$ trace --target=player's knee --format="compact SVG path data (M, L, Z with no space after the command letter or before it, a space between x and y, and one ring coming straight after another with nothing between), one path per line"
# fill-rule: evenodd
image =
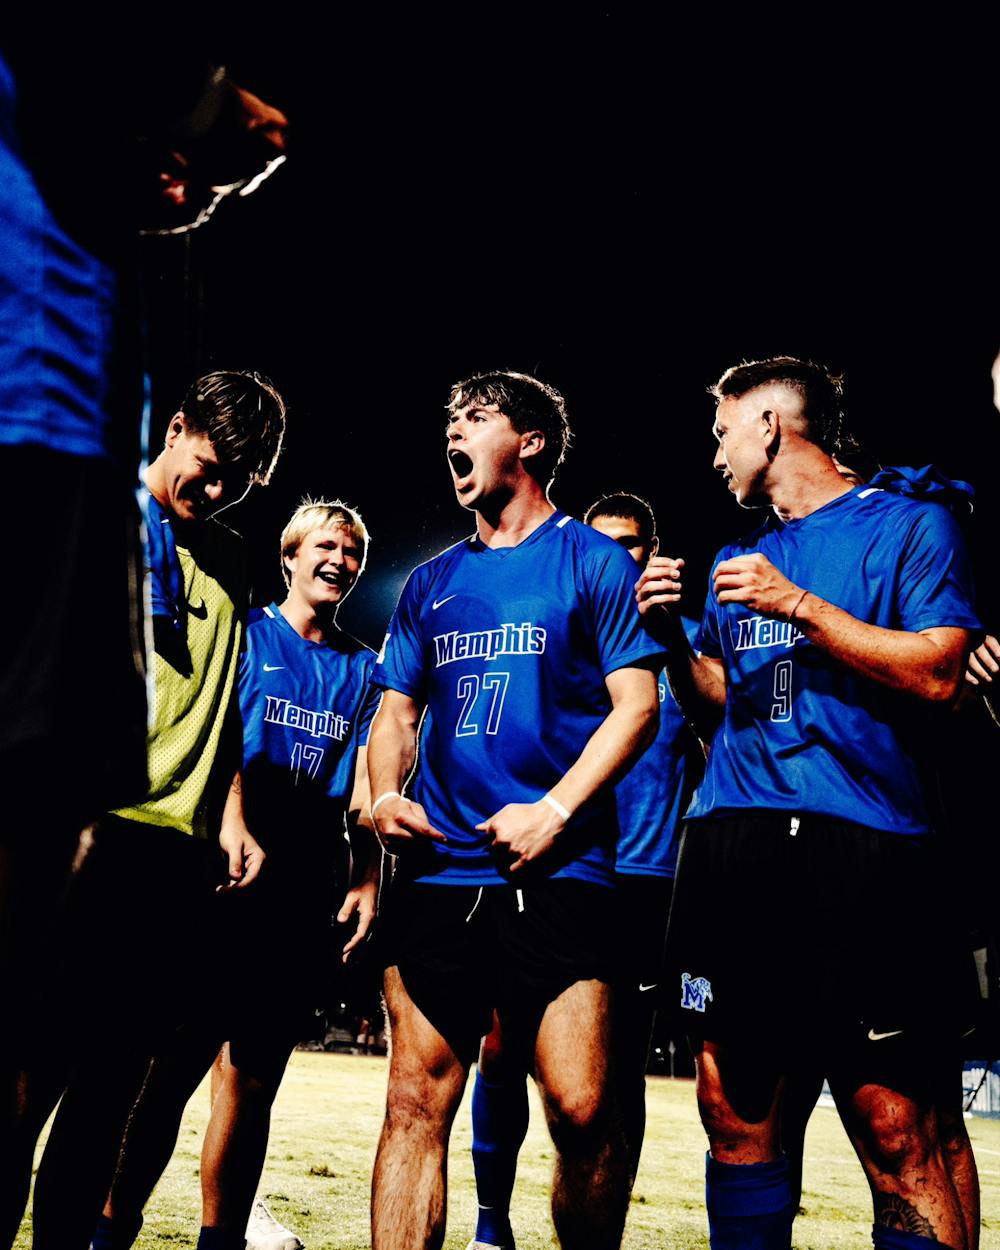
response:
M723 1153L737 1149L759 1134L760 1126L748 1124L737 1115L726 1096L720 1082L714 1079L704 1079L700 1074L697 1084L697 1101L700 1118L713 1154Z
M273 1101L277 1086L273 1078L268 1078L251 1071L244 1071L231 1066L226 1071L226 1084L231 1093L243 1103L261 1103Z
M866 1136L873 1161L879 1169L892 1175L898 1175L915 1168L923 1168L932 1154L934 1145L923 1118L912 1105L890 1100L878 1100L869 1105Z
M735 1122L735 1117L723 1091L722 1085L715 1070L707 1071L704 1067L699 1067L696 1085L696 1096L698 1109L702 1124L710 1136L731 1121Z
M554 1141L559 1145L582 1143L605 1136L610 1120L609 1098L607 1092L599 1087L584 1085L544 1090L544 1098L547 1118Z
M464 1069L454 1072L451 1067L436 1072L430 1069L404 1071L394 1073L387 1092L386 1113L387 1123L394 1128L433 1131L449 1122L464 1090Z

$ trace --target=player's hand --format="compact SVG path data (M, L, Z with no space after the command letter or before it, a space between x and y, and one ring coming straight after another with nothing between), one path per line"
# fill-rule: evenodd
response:
M494 847L510 856L509 871L514 872L542 856L551 849L566 823L548 803L540 800L534 803L510 803L487 820L476 826L477 830L492 836Z
M721 561L716 567L713 576L718 603L739 603L756 612L779 619L789 620L803 595L803 590L788 579L760 552Z
M375 917L378 891L378 876L377 871L374 876L367 877L348 890L341 908L336 917L337 923L347 924L353 916L357 916L357 927L354 934L343 947L342 962L347 963L353 950L364 942L370 930Z
M246 827L233 822L222 828L219 835L219 845L228 859L228 883L217 886L217 892L225 892L246 887L256 879L266 857L263 850Z
M636 598L640 614L645 617L654 610L670 611L680 603L682 590L681 571L684 566L684 560L654 555L648 562L636 585Z
M987 635L982 644L971 652L965 675L965 679L968 684L975 687L983 683L992 686L1000 669L1000 642L995 636Z
M447 837L431 825L422 806L406 798L390 798L380 804L373 817L376 835L383 848L392 855L404 854L408 848L427 839L445 843Z

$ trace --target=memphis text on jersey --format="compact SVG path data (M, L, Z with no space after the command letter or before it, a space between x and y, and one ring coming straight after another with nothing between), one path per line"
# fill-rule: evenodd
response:
M791 647L805 635L790 622L757 615L741 617L735 622L737 629L733 650L740 651L756 648L783 647Z
M434 636L435 658L435 668L460 660L473 659L491 660L500 655L539 655L544 653L546 644L546 629L528 622L517 625L507 622L493 629L463 633L456 631Z
M328 737L342 742L349 730L351 722L339 714L327 710L315 711L295 705L289 699L266 695L265 721L274 724L297 728L315 737Z

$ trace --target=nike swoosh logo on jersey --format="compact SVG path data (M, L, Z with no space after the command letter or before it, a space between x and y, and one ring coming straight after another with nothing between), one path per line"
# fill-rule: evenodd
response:
M208 615L206 603L203 598L201 604L197 607L190 603L187 605L189 614L198 619L206 620Z
M436 610L455 597L456 597L456 593L432 602L432 610Z
M264 672L269 672L283 670L284 666L275 666L264 663L263 668Z
M638 987L639 992L643 992L651 990L656 989L659 983L643 984L640 983Z
M868 1033L869 1040L876 1041L885 1039L902 1034L904 1031L903 1029L879 1033L875 1032L874 1030L870 1029Z

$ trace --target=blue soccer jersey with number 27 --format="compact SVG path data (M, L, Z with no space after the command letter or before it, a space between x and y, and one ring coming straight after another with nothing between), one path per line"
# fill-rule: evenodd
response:
M604 679L613 671L651 659L659 650L642 628L634 596L638 567L621 545L557 511L516 547L492 549L473 536L415 569L406 582L372 680L426 705L417 773L408 793L426 809L430 823L447 836L447 845L432 844L410 870L417 879L458 884L493 884L503 880L486 837L474 828L509 803L536 802L569 770L612 707ZM607 786L572 816L556 847L539 867L552 874L611 884L617 828L613 790Z

